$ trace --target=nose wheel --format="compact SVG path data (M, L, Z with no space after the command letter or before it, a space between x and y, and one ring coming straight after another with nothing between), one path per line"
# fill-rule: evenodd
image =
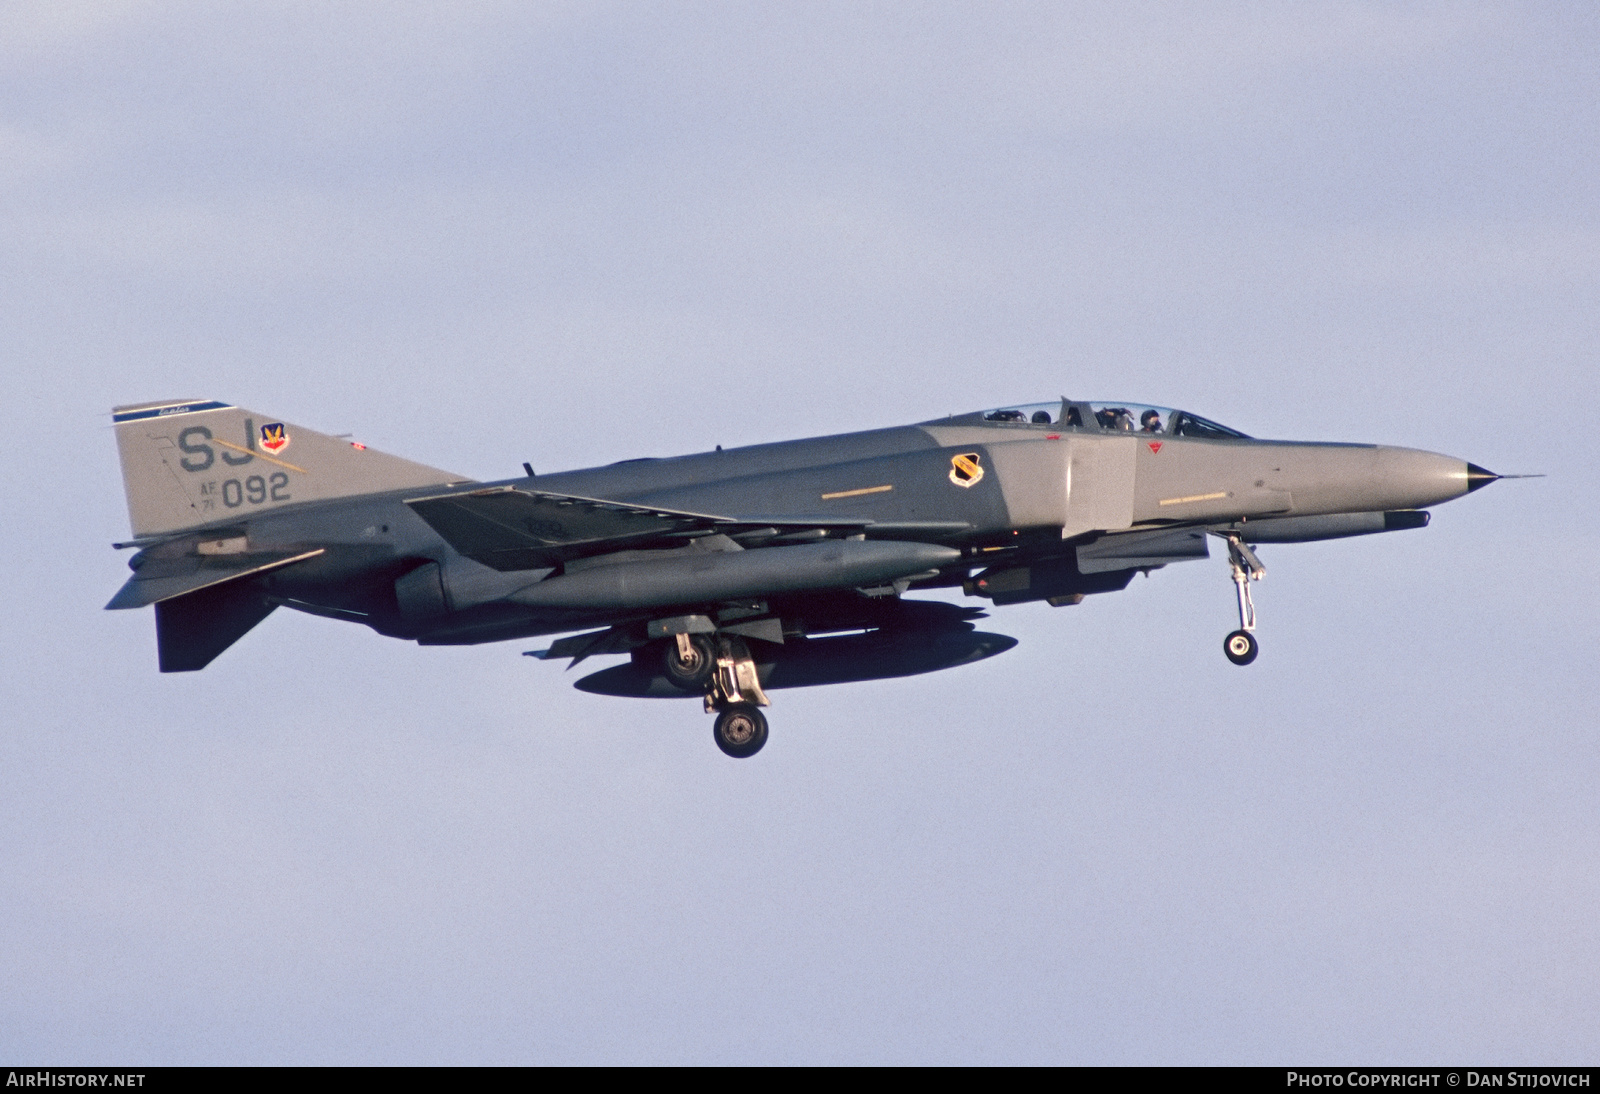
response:
M1243 630L1238 630L1229 634L1225 640L1224 649L1228 659L1237 665L1247 665L1255 660L1259 651L1259 644L1251 633Z
M1243 666L1252 663L1259 654L1259 644L1254 635L1256 620L1249 582L1261 580L1265 575L1265 567L1238 533L1226 533L1225 538L1228 546L1231 575L1237 591L1240 628L1227 636L1224 643L1225 654L1232 663Z

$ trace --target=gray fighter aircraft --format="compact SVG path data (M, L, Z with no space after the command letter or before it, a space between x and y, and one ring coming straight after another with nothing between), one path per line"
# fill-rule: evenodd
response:
M1462 459L1398 447L1258 440L1183 410L1060 398L899 427L556 473L483 483L219 402L193 400L118 407L113 414L134 538L133 574L107 608L155 607L161 672L200 670L279 606L358 623L421 644L471 644L573 632L535 655L559 659L628 654L629 661L578 680L580 690L615 696L702 697L724 753L749 757L767 741L767 690L924 673L982 660L1015 646L1015 639L974 628L982 609L907 597L909 591L953 587L999 606L1039 600L1058 606L1124 588L1136 573L1207 555L1212 536L1226 545L1240 618L1223 647L1236 665L1258 656L1250 583L1265 574L1252 544L1306 542L1426 526L1427 509L1502 478Z

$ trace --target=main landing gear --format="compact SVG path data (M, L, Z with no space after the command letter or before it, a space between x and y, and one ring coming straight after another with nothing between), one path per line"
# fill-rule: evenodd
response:
M1227 540L1232 578L1237 588L1240 628L1226 636L1223 650L1230 661L1241 666L1251 664L1258 655L1259 645L1253 633L1256 625L1255 612L1249 586L1249 581L1258 581L1265 576L1265 567L1238 533L1228 533L1223 537Z
M735 758L746 758L753 755L763 747L768 737L768 722L757 706L738 702L727 707L718 714L714 724L714 738L718 746L725 754Z
M662 665L665 676L677 687L689 692L700 691L707 686L716 667L716 649L714 641L710 635L678 633L664 645Z
M768 723L760 708L771 704L760 685L757 667L745 639L729 633L703 631L694 633L673 633L660 643L654 643L635 651L635 660L648 671L664 676L671 685L682 692L704 694L705 711L716 714L713 736L718 747L729 756L742 759L755 755L768 739Z
M769 724L759 708L771 703L761 688L755 663L745 642L739 637L719 634L705 642L715 651L706 681L705 708L707 712L717 712L713 733L716 744L728 756L741 759L753 756L766 744Z

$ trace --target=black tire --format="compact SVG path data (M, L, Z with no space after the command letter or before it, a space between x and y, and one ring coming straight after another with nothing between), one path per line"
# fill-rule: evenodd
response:
M714 738L718 747L728 756L736 758L748 758L758 752L766 743L768 735L768 724L762 712L756 706L741 703L732 705L720 712L714 724Z
M1236 665L1248 665L1256 659L1259 651L1259 645L1252 634L1243 630L1238 630L1228 635L1224 643L1225 655Z
M691 655L686 658L681 655L676 638L667 639L660 657L660 665L667 680L674 686L686 692L693 693L703 692L715 669L715 650L709 636L697 634L688 636Z

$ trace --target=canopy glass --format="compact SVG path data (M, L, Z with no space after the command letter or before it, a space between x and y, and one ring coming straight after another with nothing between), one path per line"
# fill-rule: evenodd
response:
M1209 438L1247 438L1246 434L1188 412L1171 408L1124 402L1054 400L1049 402L1017 404L980 412L977 416L986 422L1031 426L1086 428L1094 430Z

